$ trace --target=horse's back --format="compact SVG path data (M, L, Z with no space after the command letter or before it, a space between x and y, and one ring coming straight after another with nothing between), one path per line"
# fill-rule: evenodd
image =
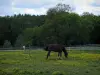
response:
M49 44L48 47L48 51L53 51L57 52L60 51L61 52L63 50L64 46L60 44Z

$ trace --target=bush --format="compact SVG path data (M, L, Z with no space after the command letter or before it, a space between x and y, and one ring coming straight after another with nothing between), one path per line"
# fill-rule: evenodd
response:
M29 71L25 70L26 71L23 71L19 74L24 75L32 75L33 73Z
M54 75L66 75L62 72L58 71L55 71L51 74Z
M14 73L16 73L20 72L20 69L19 68L15 68L13 69Z
M40 74L43 74L43 72L39 70L38 69L35 73L36 75L38 74L42 75Z
M5 40L3 47L6 48L11 48L12 46L10 42L11 41Z

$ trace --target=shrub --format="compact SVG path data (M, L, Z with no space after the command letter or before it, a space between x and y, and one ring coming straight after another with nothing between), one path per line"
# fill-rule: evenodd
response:
M11 48L12 46L10 42L11 41L5 40L3 47L6 48Z
M43 72L39 70L38 71L37 69L36 74L43 74Z
M20 69L19 68L15 68L13 69L14 73L16 73L20 72Z
M23 71L19 74L24 75L32 75L33 73L26 70L24 71Z
M54 75L66 75L62 72L58 71L55 71L51 74Z

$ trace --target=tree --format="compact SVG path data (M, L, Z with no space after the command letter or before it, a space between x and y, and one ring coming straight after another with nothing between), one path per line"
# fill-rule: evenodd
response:
M16 42L14 46L17 47L22 47L24 44L24 38L22 34L20 34L17 38Z
M47 12L47 16L51 19L52 19L52 16L56 15L62 13L60 14L67 12L68 13L72 11L71 7L70 6L65 4L60 3L58 4L54 7L53 8L49 8Z
M99 34L100 28L100 16L94 16L93 20L94 19L93 23L94 22L93 28L94 27L90 34L91 34L90 37L90 42L93 43L100 44L100 32Z
M85 44L86 43L91 43L91 33L94 29L95 23L95 15L92 14L87 12L84 12L82 16L81 17L81 23L82 29L81 27L81 32L82 32L84 33L81 33L85 35L83 37L85 38L82 38Z
M61 13L66 12L71 12L72 10L70 6L65 4L60 3L55 6L57 7L50 8L47 12L48 15L51 14Z
M80 24L80 18L78 14L73 13L69 13L69 9L70 10L72 9L68 6L64 4L58 4L56 7L52 8L49 9L47 13L48 13L47 16L49 16L46 21L44 25L44 34L46 42L48 41L50 43L60 43L67 44L68 40L71 40L76 41L75 37L76 39L77 37L77 31L78 33L77 29L78 31Z

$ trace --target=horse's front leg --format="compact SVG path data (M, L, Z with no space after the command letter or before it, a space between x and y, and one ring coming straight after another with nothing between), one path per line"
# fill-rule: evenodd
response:
M48 51L47 58L46 58L47 60L49 55L50 57L50 52L52 51Z

